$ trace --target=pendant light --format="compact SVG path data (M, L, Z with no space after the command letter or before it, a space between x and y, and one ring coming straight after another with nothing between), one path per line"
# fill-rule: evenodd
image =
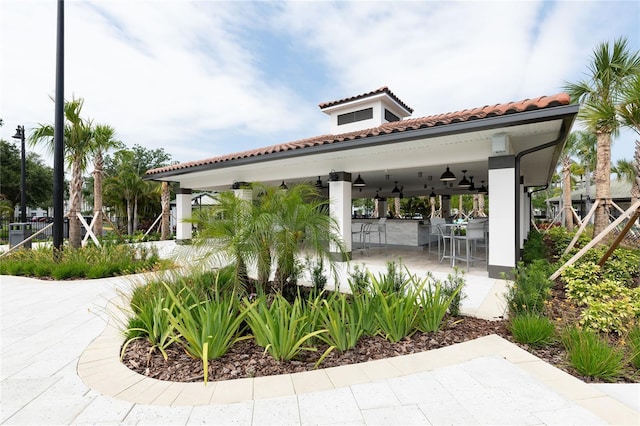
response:
M285 184L284 179L279 187L279 189L286 190L288 189L287 185Z
M400 190L397 185L398 181L394 181L395 185L392 191L392 193L400 193Z
M482 183L481 187L478 189L478 193L483 194L488 194L488 189L485 187L484 182L485 182L484 180L480 182Z
M468 189L470 191L474 191L476 190L473 180L473 176L470 176L469 181L470 179L470 185Z
M450 171L449 166L447 166L446 171L441 175L440 180L443 181L454 181L456 178L454 174Z
M355 187L365 187L366 185L365 181L361 178L360 173L352 185Z
M466 177L466 171L468 170L462 170L463 172L463 177L459 183L458 182L458 187L463 188L469 188L471 184L469 180Z

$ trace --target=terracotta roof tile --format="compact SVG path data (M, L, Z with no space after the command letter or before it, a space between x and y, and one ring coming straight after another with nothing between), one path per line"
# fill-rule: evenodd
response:
M520 101L493 105L453 112L386 123L378 127L335 135L327 134L276 145L229 154L196 161L187 162L160 168L149 170L145 174L150 175L180 170L260 156L286 151L337 143L369 137L464 122L528 111L548 108L570 104L570 96L564 92L551 96L544 96L533 99L527 99ZM378 91L388 89L382 88Z
M408 106L402 101L392 92L385 86L384 86L376 90L366 93L338 100L328 102L320 103L319 106L322 109L341 104L353 101L374 95L385 93L391 97L395 101L404 108L411 113L413 113L413 109Z

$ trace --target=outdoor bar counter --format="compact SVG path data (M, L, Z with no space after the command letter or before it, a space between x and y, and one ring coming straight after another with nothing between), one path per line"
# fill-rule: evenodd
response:
M429 226L428 221L421 220L401 219L387 219L385 223L386 229L387 245L392 246L400 246L408 248L422 249L428 244L429 238ZM372 246L378 245L378 228L377 226L379 219L352 219L352 227L354 230L359 229L361 223L373 223L371 230L371 238L370 242ZM382 244L384 244L384 235L381 235ZM355 242L360 242L356 238Z

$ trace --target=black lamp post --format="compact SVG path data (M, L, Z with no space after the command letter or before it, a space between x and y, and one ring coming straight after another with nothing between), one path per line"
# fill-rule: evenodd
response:
M25 131L24 126L19 125L16 130L16 134L12 137L21 140L21 194L20 198L21 202L20 207L20 220L22 223L26 222L26 171L25 148Z

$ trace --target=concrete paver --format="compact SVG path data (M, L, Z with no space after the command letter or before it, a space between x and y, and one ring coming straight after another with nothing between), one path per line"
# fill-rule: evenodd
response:
M352 366L272 377L208 383L168 383L146 378L131 372L118 362L119 346L123 342L116 323L106 324L119 309L107 303L127 290L137 278L63 282L42 281L27 278L0 276L1 388L0 423L6 424L387 424L640 424L637 402L640 388L636 385L588 385L543 362L527 352L495 335L432 351ZM467 277L468 285L478 282L478 287L470 287L462 310L495 318L503 307L495 300L503 283L496 283L472 268ZM416 274L422 273L425 253L404 253L403 262ZM366 262L383 271L388 255L373 255Z

